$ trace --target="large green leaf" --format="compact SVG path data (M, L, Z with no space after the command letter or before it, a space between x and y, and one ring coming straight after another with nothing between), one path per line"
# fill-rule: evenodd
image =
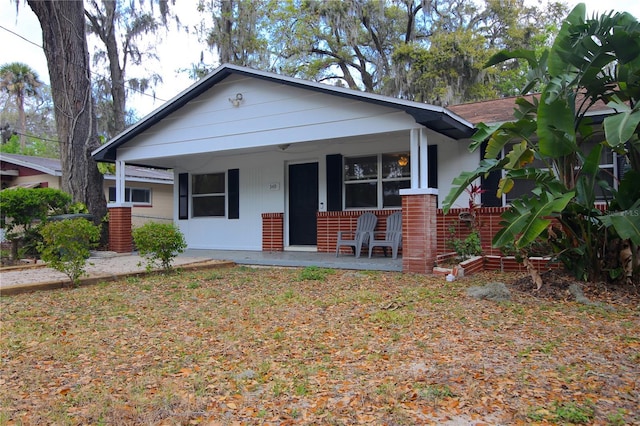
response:
M523 49L517 49L512 51L502 50L495 54L485 63L484 68L490 67L512 59L525 59L528 63L530 68L535 68L539 65L538 61L536 57L535 51L531 50Z
M553 158L558 158L572 153L577 150L576 137L574 126L575 111L570 99L564 97L556 96L545 90L542 95L538 111L537 133L539 137L539 149L541 154ZM549 99L553 96L555 99Z
M635 62L637 63L640 56L640 39L638 36L640 29L637 22L634 17L626 12L619 15L616 26L608 41L620 63L625 64Z
M562 53L572 52L575 40L572 36L573 28L580 25L584 24L586 13L586 6L582 3L578 3L565 19L550 51L548 62L548 68L549 72L553 77L567 72L567 63Z
M478 168L475 171L463 172L457 177L453 179L451 189L443 201L443 208L444 214L447 214L453 204L469 185L482 176L495 170L501 170L506 162L506 159L499 160L495 159L485 159L480 161Z
M602 144L596 144L585 160L576 183L576 202L584 206L592 206L595 202L596 193L595 193L597 176L600 170L599 166L602 149L603 148Z
M614 115L606 117L604 121L605 134L608 143L613 147L615 147L628 141L637 130L640 123L640 109L631 110L624 104L610 102L609 106L623 111ZM623 104L626 108L625 109L621 108Z
M547 228L550 223L549 215L560 213L564 209L574 196L574 192L570 192L565 194L554 194L547 192L542 192L538 198L533 198L523 197L514 201L510 209L503 214L500 224L504 227L494 236L493 243L494 247L503 247L511 243L515 242L516 248L523 248L532 242Z
M484 123L478 123L476 126L477 130L472 137L472 142L468 148L470 152L474 152L482 143L493 135L502 125L500 123L492 125L487 125Z
M629 170L624 175L619 184L617 193L614 201L611 206L611 209L620 210L625 210L629 209L640 200L640 185L637 183L640 182L640 172L633 170Z
M529 141L536 130L536 120L522 119L515 122L504 123L501 127L492 134L488 141L485 154L485 158L495 158L501 155L504 147L511 141Z
M534 158L534 152L528 147L526 142L522 141L521 143L515 144L510 152L506 154L506 158L509 160L505 167L507 169L520 169L533 162Z
M607 215L601 216L600 219L605 226L609 227L613 227L621 239L631 239L636 245L640 245L640 206L638 206L634 209L631 209L620 212L613 212Z

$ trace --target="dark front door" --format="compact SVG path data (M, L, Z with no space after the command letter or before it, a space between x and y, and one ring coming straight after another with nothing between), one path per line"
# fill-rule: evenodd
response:
M299 164L289 165L289 245L317 245L317 230L316 215L318 208L318 163Z

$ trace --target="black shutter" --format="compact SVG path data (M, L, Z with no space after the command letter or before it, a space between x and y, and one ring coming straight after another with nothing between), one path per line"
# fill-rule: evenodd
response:
M428 150L427 154L428 158L428 188L438 188L438 145L428 145Z
M239 219L239 169L229 169L228 172L228 219Z
M334 154L332 155L327 155L326 160L327 211L342 211L342 196L343 174L343 163L341 154Z
M483 207L502 207L502 200L503 199L496 197L499 182L502 176L501 171L497 170L488 174L487 177L481 176L481 188L486 191L481 194L481 202ZM487 140L481 144L480 155L480 160L484 158L488 143Z
M189 206L188 189L188 173L180 173L178 177L179 207L179 220L188 219Z

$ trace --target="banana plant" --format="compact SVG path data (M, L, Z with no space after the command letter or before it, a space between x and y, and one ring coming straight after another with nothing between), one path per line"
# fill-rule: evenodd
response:
M514 59L524 59L529 65L528 81L521 97L517 98L513 121L495 125L480 124L469 147L472 152L478 149L481 143L488 142L484 157L476 170L461 173L453 182L452 188L442 203L446 213L466 187L484 175L499 169L503 175L498 187L497 197L509 192L517 180L527 179L534 182L535 188L530 196L524 196L514 201L502 217L503 228L493 239L494 248L515 243L516 248L523 249L538 237L545 235L553 217L560 224L564 237L555 239L560 256L575 273L582 268L580 279L599 279L602 271L601 262L608 238L613 235L640 245L640 190L635 190L640 173L640 23L628 13L609 13L587 19L585 4L579 4L570 12L550 49L537 56L534 51L521 50L497 53L485 66L491 66ZM602 178L599 162L604 145L625 158L628 170L617 191ZM593 105L604 102L612 111L604 121L605 140L597 144L588 144L596 134L590 115ZM608 206L605 214L596 205L596 191L602 193ZM533 89L540 89L540 94L527 94ZM618 200L624 191L625 201Z

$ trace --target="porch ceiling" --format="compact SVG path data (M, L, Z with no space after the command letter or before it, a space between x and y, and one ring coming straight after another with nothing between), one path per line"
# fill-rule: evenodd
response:
M162 169L176 169L185 164L198 164L209 161L214 158L218 159L240 155L246 155L270 153L279 153L286 159L301 154L311 154L325 149L329 146L338 146L346 144L366 144L376 140L384 140L405 139L408 147L398 147L398 149L408 149L409 137L408 131L399 131L397 132L386 132L373 135L364 135L326 140L301 141L296 143L253 147L249 148L206 151L190 154L179 154L163 156L140 158L134 160L126 161L127 164Z

